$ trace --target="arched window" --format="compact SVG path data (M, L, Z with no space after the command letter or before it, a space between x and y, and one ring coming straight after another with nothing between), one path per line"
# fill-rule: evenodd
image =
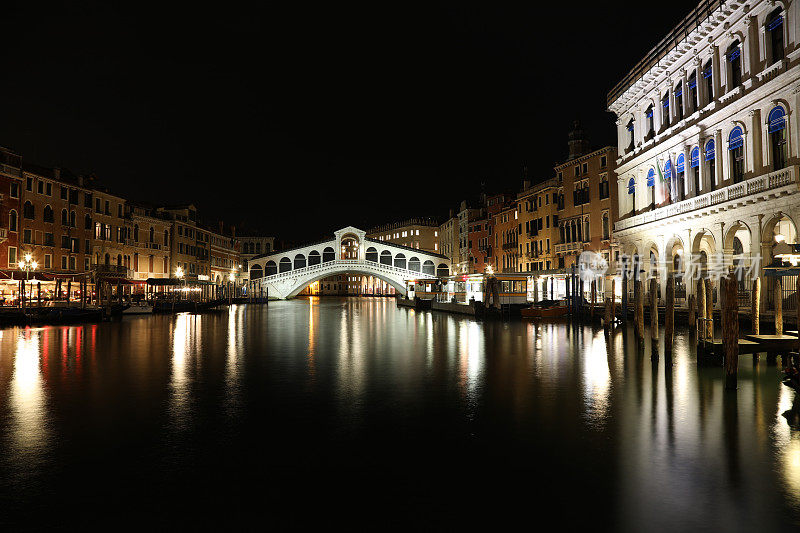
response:
M416 272L420 272L421 268L421 264L419 258L414 256L409 259L408 264L408 269Z
M708 183L710 183L711 190L714 190L716 183L715 160L715 144L713 140L709 140L705 146L705 159L707 163L707 166L709 178Z
M669 91L663 97L661 101L662 107L662 125L661 132L670 125L670 112Z
M682 80L674 88L675 105L675 109L676 119L679 121L683 119L683 89Z
M33 205L30 201L26 201L23 206L23 217L26 219L33 220L35 217L35 210Z
M424 274L433 275L435 274L435 267L434 263L430 260L425 260L422 266L422 271Z
M392 265L392 257L391 253L387 250L383 250L380 255L380 263L386 265Z
M302 254L297 254L294 258L294 269L304 268L306 265L306 257Z
M590 226L589 217L584 218L584 242L589 242L591 239Z
M118 254L117 259L117 265L122 265L122 255L120 254Z
M139 229L138 225L134 225L134 240L135 242L139 242Z
M54 212L51 206L50 205L46 205L43 211L43 218L44 222L51 223L55 222L54 221Z
M655 203L655 170L652 168L650 168L647 175L647 179L646 184L648 188L648 192L649 204L654 207Z
M265 275L270 276L268 275L273 275L277 273L277 267L275 262L271 260L270 260L266 262L265 267Z
M738 40L735 40L730 46L727 51L726 55L729 65L730 76L727 90L729 91L739 86L741 82L742 73L740 44Z
M664 168L664 178L667 184L666 191L666 196L665 200L669 203L675 200L673 194L675 185L673 177L673 168L671 158L668 157L665 163Z
M378 254L376 248L372 247L368 247L365 253L365 259L368 261L374 262L378 262Z
M292 261L288 257L284 257L280 260L279 267L279 272L283 273L292 270Z
M631 207L630 214L634 214L636 210L636 193L635 180L632 176L628 181L627 188L627 192L631 199L630 203Z
M777 106L770 111L768 118L768 132L770 139L770 145L772 160L773 170L779 170L785 168L787 159L786 148L786 121L784 108L780 106Z
M676 174L677 172L676 182L677 196L676 200L679 201L684 199L688 190L685 178L685 157L683 153L678 155L676 162Z
M606 213L603 213L602 222L602 226L603 238L604 240L608 240L610 235L609 218L607 211Z
M438 265L436 273L437 277L444 277L449 276L449 268L446 264L442 263Z
M700 157L699 154L699 147L696 146L691 150L690 155L690 164L695 195L697 195L702 189L700 181L699 164Z
M263 271L260 265L253 265L250 269L250 276L249 276L251 280L261 278L263 275Z
M18 231L18 214L16 210L9 210L9 231L16 232Z
M106 253L104 257L104 265L107 267L111 266L110 265L110 254Z
M714 93L713 78L713 65L712 60L709 59L707 63L703 66L702 75L706 85L706 103L713 101L715 97Z
M744 137L743 132L741 127L735 126L731 132L728 139L728 148L730 155L731 172L734 183L737 183L743 180L744 174L744 149L743 151Z
M77 220L76 211L72 210L69 215L69 226L73 228L77 227Z
M394 260L394 266L398 268L406 269L406 258L404 254L400 253L399 253L395 255Z
M334 261L335 257L335 253L333 248L331 247L327 247L323 249L322 258L322 262L327 262Z
M648 140L653 137L655 133L654 124L654 111L652 103L645 111L645 116L647 133L644 140Z
M695 112L699 106L697 83L697 77L696 70L693 70L690 76L687 81L688 95L687 108L690 114Z
M774 63L783 59L785 54L784 41L784 29L782 12L780 8L773 11L767 18L765 27L768 34L767 42L769 49L769 54L770 64Z
M631 152L634 148L634 122L632 118L628 123L626 127L628 134L629 140L628 145L625 152Z
M84 226L86 230L90 230L93 226L92 219L91 215L87 213L85 216Z

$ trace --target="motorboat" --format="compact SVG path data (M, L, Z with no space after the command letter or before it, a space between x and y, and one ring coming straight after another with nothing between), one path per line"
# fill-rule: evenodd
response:
M535 318L539 319L548 318L561 318L567 315L569 311L568 300L541 300L543 301L536 302L528 308L521 309L520 313L523 318Z

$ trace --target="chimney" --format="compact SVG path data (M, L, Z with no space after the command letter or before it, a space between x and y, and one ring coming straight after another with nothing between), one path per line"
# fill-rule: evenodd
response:
M523 180L523 191L528 189L531 187L531 183L530 180Z
M223 221L220 220L218 223L219 230L219 234L223 235L223 228L224 224Z
M82 175L78 175L78 186L83 187L84 185L84 176Z
M53 178L56 180L60 180L61 176L61 169L57 167L53 168Z
M231 227L231 235L234 239L236 236L236 227L237 226L233 225Z

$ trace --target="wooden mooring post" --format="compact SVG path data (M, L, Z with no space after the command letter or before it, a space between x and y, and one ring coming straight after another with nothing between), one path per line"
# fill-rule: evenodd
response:
M605 308L604 327L604 331L609 332L612 326L613 322L611 299L605 297Z
M704 338L707 330L705 324L705 319L707 318L706 293L704 280L699 280L698 284L697 301L698 317L701 321L697 331L699 337Z
M623 265L622 288L622 320L624 324L627 324L628 304L628 281L626 271Z
M616 320L616 308L615 285L615 279L611 279L611 320L612 318L611 326L613 327ZM797 308L800 309L800 304Z
M697 331L696 327L697 315L697 301L695 295L691 294L688 298L688 320L689 332L692 336L696 335Z
M752 334L756 335L760 334L760 309L761 287L761 280L758 278L752 282L751 301L751 322ZM799 305L797 309L800 309Z
M667 277L665 315L664 321L665 327L665 356L670 357L672 352L674 337L674 314L675 294L674 277L671 275Z
M713 287L711 279L706 279L705 282L706 296L705 300L706 308L706 316L707 320L705 321L706 327L706 337L712 341L714 337L713 314L714 307L713 296Z
M650 330L651 344L651 360L654 360L658 358L658 347L659 331L657 297L657 280L651 277L649 290L650 310L650 320L651 326Z
M738 304L737 295L737 282L735 276L731 275L721 279L721 291L724 291L724 297L721 296L723 306L722 311L722 341L724 350L725 386L726 390L735 390L737 386L738 360L739 352L738 344L739 338Z
M591 282L590 289L591 294L590 295L591 302L590 313L590 318L593 322L594 314L594 310L596 302L596 280L593 279Z
M640 343L644 341L644 309L642 281L640 279L635 281L635 295L636 303L635 301L636 308L635 312L636 322L637 339Z
M774 295L775 317L775 335L783 335L783 321L782 298L782 285L780 277L775 277Z

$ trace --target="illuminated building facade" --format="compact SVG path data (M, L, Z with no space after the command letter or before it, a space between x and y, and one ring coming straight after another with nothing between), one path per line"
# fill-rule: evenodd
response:
M794 114L800 106L800 49L797 30L800 14L798 3L763 1L740 3L714 1L700 4L608 94L608 107L617 117L619 158L617 162L619 219L613 232L625 254L640 258L647 271L658 277L673 273L677 279L742 266L746 273L739 290L746 293L754 276L763 278L766 290L761 291L766 305L771 305L771 277L764 277L764 267L772 263L779 243L795 244L800 205L797 174L800 157L800 126ZM695 283L685 283L686 294L692 294Z

